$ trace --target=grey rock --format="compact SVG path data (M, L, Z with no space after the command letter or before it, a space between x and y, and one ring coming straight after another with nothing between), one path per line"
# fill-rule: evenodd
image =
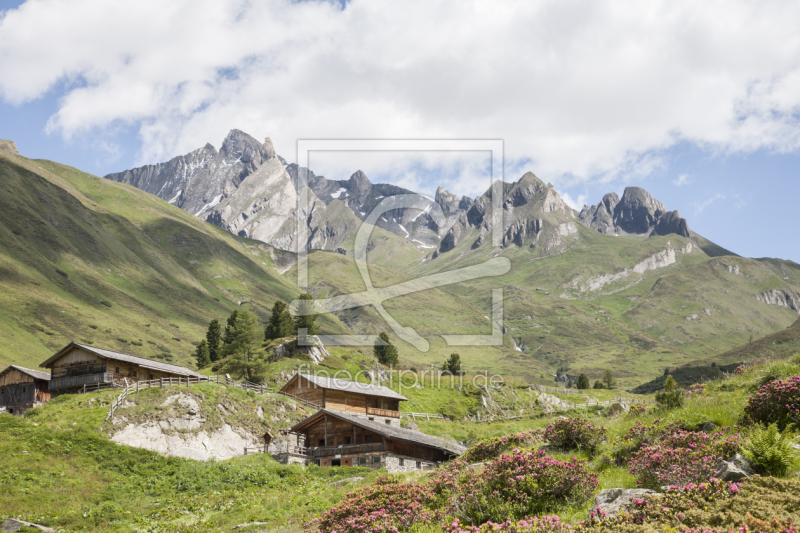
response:
M714 477L726 481L740 481L756 474L753 463L742 455L737 454L727 460L723 460L718 463Z
M348 478L347 478L330 483L333 486L344 485L361 481L365 478L357 476L356 476Z
M55 529L33 523L11 518L7 518L0 526L0 530L4 532L16 532L24 527L33 528L46 532L55 532Z
M757 300L770 305L774 305L791 309L800 314L800 295L797 294L790 290L785 290L773 289L754 296ZM728 271L732 271L730 267Z
M676 234L687 238L692 236L688 223L680 214L676 209L675 211L668 212L659 217L653 230L652 235L663 235Z
M0 150L12 153L12 154L19 155L19 152L16 145L14 141L4 139L0 139Z
M700 427L700 430L706 433L710 433L714 431L717 427L717 425L710 421L706 421L708 422L704 422Z
M608 516L613 516L619 512L623 507L634 499L641 498L648 495L659 495L655 491L647 489L632 489L615 488L601 490L598 494L595 499L594 507L606 512Z
M245 523L237 525L232 527L233 530L240 529L248 527L257 526L268 525L268 523L266 522L251 522L249 523Z

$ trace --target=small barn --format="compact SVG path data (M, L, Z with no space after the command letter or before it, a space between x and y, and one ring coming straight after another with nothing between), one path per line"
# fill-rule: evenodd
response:
M386 424L399 426L400 416L399 407L400 401L408 401L405 397L384 386L364 383L318 375L298 373L290 379L280 392L288 396L312 402L322 409L344 412Z
M105 384L142 381L169 378L200 377L198 373L185 367L148 359L141 357L72 342L40 365L51 370L50 383L50 391L62 392L100 384Z
M288 432L295 435L298 442L303 442L306 461L323 467L340 466L365 466L376 468L384 467L390 472L403 472L431 469L463 453L464 448L457 443L398 426L385 424L346 412L323 409L294 426Z
M51 376L47 373L18 366L12 365L0 372L0 408L11 414L21 414L31 408L46 402L50 399L49 384Z

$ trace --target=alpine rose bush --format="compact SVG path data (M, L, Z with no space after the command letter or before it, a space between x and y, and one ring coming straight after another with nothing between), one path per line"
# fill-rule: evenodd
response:
M502 455L488 464L482 471L470 470L464 474L450 504L452 514L472 525L479 525L487 522L512 519L519 520L525 517L556 511L567 505L579 504L590 498L598 485L598 476L587 471L584 460L573 458L568 461L560 461L548 455L543 451L523 451L516 449L509 454Z
M557 515L552 516L547 516L528 518L515 522L509 521L500 523L488 522L480 526L461 526L460 522L457 518L452 524L443 526L442 533L553 533L572 532L573 528L568 524L562 523Z
M795 376L784 380L775 380L760 387L754 395L750 396L748 403L744 409L749 418L756 422L760 422L766 424L777 423L780 430L784 429L790 424L800 425L800 376Z
M324 513L320 519L310 522L307 527L319 533L373 533L386 532L397 533L406 531L415 524L434 521L441 519L440 514L428 508L435 500L430 488L426 485L403 483L396 479L388 477L380 477L375 484L360 491L346 495L341 502Z
M559 419L547 426L544 432L544 440L550 444L565 450L585 449L593 452L601 442L605 439L606 429L601 426L595 426L585 419L581 418L565 418Z
M725 436L721 431L710 435L704 432L692 432L680 430L664 436L658 444L645 444L632 455L629 465L629 472L639 475L638 483L650 487L657 487L665 485L682 485L708 480L713 474L719 461L737 453L741 446L741 438L737 435Z
M459 459L463 459L464 462L471 463L482 462L496 457L504 452L514 448L531 446L541 439L541 430L529 430L522 432L483 440L473 443Z

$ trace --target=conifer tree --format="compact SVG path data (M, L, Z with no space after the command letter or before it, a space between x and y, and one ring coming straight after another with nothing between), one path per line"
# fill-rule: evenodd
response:
M603 374L603 379L604 388L609 389L613 389L616 385L616 380L613 373L610 369L606 369Z
M462 370L462 365L459 353L452 353L447 361L443 365L442 370L449 373L453 375L457 375L461 374Z
M272 313L269 322L265 328L265 341L291 336L295 334L293 320L287 309L286 304L280 300L276 300L272 308Z
M221 359L221 341L222 341L220 324L218 319L213 319L209 324L206 334L206 340L209 357L210 362L215 362Z
M207 366L211 363L208 344L206 340L201 340L196 349L195 358L196 356L196 363L198 368L203 368Z
M579 389L583 390L591 388L590 387L590 381L587 375L582 373L579 376L576 383L576 388Z
M318 327L316 323L318 315L316 314L311 314L314 305L312 294L304 293L297 298L301 301L298 310L298 315L294 319L294 326L299 338L300 336L300 330L305 329L308 336L316 335L318 332Z
M238 308L237 310L234 310L228 318L223 339L223 344L230 344L232 337L232 331L235 327L236 322L239 312Z
M267 367L267 357L263 345L263 331L260 327L256 315L246 307L238 311L235 321L226 328L226 343L223 348L223 356L227 358L223 371L231 374L237 379L244 379L258 384L265 378Z
M373 351L376 358L381 364L388 366L393 366L397 364L398 360L398 352L395 346L390 341L388 336L384 331L378 335L380 340L376 340Z

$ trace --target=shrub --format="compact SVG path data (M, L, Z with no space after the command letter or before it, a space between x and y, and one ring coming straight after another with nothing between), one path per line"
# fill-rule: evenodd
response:
M516 447L529 446L541 439L541 432L537 430L530 430L524 432L506 435L483 440L473 443L459 459L469 463L481 462L495 458L504 452Z
M683 404L683 394L681 390L677 388L677 385L671 375L667 377L667 378L664 384L664 391L656 394L655 397L656 402L661 406L668 409L673 409L681 407Z
M647 406L643 404L632 404L629 408L628 412L628 416L633 417L638 416L644 414L648 411Z
M748 403L743 410L751 420L766 424L776 423L779 429L783 430L792 422L800 427L800 376L795 376L784 380L777 380L767 383L759 388L755 394L750 396Z
M765 473L775 476L785 476L794 467L798 464L798 453L792 445L792 436L788 430L779 431L776 422L766 426L757 426L753 428L748 439L743 446L744 455L754 463Z
M360 491L346 495L341 502L327 511L317 520L307 524L307 527L316 527L317 533L359 533L406 530L415 524L433 521L440 518L438 513L426 508L435 502L430 488L425 485L401 482L394 478L380 477L375 484Z
M88 327L92 329L95 329L95 331L98 327L99 326L90 324Z
M544 432L544 440L550 444L566 450L585 449L593 452L604 439L607 430L601 426L595 426L585 419L581 418L564 418L559 419L547 426Z
M574 529L568 524L561 522L559 516L556 515L552 516L544 516L540 517L526 518L517 522L510 521L499 523L489 522L480 526L461 526L460 522L457 518L451 525L444 525L442 528L443 533L553 533L570 532Z
M112 305L109 301L105 300L101 300L100 303L105 306L110 308Z
M629 466L630 473L639 475L638 483L651 487L657 487L665 485L683 485L696 482L707 481L713 474L719 461L737 453L740 448L740 438L736 435L726 436L721 432L710 434L703 432L690 432L681 430L664 436L662 441L656 444L645 444L633 454Z
M543 451L523 451L516 449L509 454L503 455L486 465L483 471L471 470L460 479L459 491L451 501L452 513L472 525L483 524L491 520L497 521L522 518L543 513L554 512L568 505L580 504L589 499L598 485L597 475L588 472L585 466L586 461L573 458L568 461L560 461L548 455Z

